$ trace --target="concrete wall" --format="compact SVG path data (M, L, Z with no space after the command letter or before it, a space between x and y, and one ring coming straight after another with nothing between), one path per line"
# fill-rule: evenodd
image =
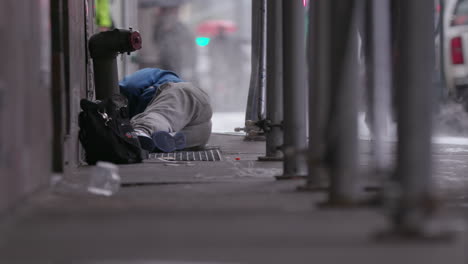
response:
M27 194L46 184L50 175L51 159L51 126L52 122L50 96L50 35L49 12L49 0L1 0L0 5L0 41L3 49L0 66L0 212L13 205Z
M81 150L78 140L78 124L79 102L81 98L93 98L93 91L91 66L87 50L87 40L94 31L93 20L93 0L78 1L74 0L1 0L0 5L0 41L3 49L2 60L0 64L0 213L13 206L24 197L48 184L52 170L52 160L55 152L53 171L71 173L80 163ZM58 7L53 14L59 13L60 20L51 23L51 6ZM52 32L59 32L58 37L52 39ZM87 13L86 3L89 7Z
M91 70L89 55L87 51L87 39L94 31L90 29L87 37L86 23L86 1L67 0L63 0L66 6L65 21L65 31L69 35L64 37L69 40L64 42L65 70L65 99L66 111L65 116L66 118L64 142L64 160L66 173L80 165L79 158L81 154L80 146L78 140L78 114L80 110L79 102L81 98L90 97L94 95L92 88L92 79L89 75ZM92 0L87 0L88 4L88 16L92 21L93 15L93 8L94 4Z
M80 164L80 149L77 138L78 130L78 122L79 102L81 98L92 98L94 94L91 83L93 82L89 57L87 50L87 40L94 30L92 18L93 18L93 8L94 4L91 0L83 1L61 0L51 0L52 5L52 22L53 80L53 105L54 127L54 172L60 173L65 172L69 172L75 168Z

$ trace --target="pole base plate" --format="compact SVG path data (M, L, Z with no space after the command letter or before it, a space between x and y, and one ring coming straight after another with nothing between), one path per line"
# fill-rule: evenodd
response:
M329 190L329 187L324 185L311 184L307 184L307 183L303 185L297 187L296 190L302 192L325 192Z
M258 161L267 161L265 162L272 161L282 161L284 160L283 157L271 156L260 156L262 157L258 157Z
M442 243L453 242L460 233L454 230L450 230L447 228L444 230L438 230L437 232L433 232L421 230L402 230L396 228L376 233L374 236L375 240L382 242L390 242L390 243L407 241L408 242L427 242Z
M303 180L307 178L307 176L303 175L281 175L279 176L275 176L276 180Z

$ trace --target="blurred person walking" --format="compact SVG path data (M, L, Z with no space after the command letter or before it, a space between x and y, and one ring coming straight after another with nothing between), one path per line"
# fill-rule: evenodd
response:
M224 27L220 26L216 35L212 39L209 46L210 64L210 73L213 78L212 83L213 88L220 97L221 100L214 100L219 103L220 110L236 111L244 109L237 109L240 101L245 98L240 98L244 93L240 92L241 86L242 74L244 70L242 64L245 59L243 55L240 42L231 34Z
M114 25L111 15L110 6L109 0L96 0L95 4L96 20L96 24L98 27L99 31L104 31L111 30L115 28Z
M190 28L180 20L179 15L180 9L180 5L174 5L164 6L156 7L156 22L154 26L153 37L154 44L157 48L157 60L154 67L165 69L179 73L182 78L194 83L198 83L196 71L197 59L197 53L195 37Z

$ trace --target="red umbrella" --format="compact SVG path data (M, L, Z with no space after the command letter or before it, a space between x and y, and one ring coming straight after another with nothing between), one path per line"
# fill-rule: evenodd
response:
M222 29L225 32L231 33L237 31L238 28L234 22L227 20L208 20L201 23L197 26L196 32L200 35L209 37L214 36L219 34Z

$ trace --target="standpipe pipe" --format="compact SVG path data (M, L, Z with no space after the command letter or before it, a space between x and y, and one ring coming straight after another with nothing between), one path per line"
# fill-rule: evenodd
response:
M116 93L119 93L118 81L119 81L116 59L119 53L127 53L128 55L132 52L142 48L142 41L140 33L131 29L127 30L123 29L116 29L95 34L89 39L89 47L90 55L93 60L94 78L96 94L96 99L101 100L109 97Z

